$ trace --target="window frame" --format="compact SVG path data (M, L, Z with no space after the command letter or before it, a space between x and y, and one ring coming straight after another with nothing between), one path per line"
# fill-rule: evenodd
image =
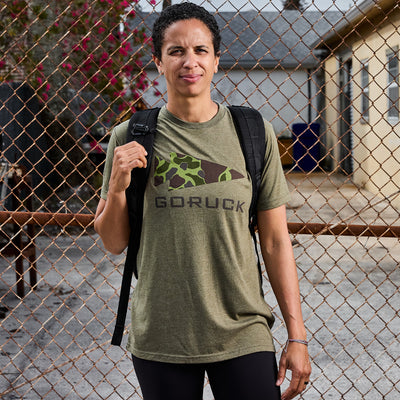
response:
M360 63L360 76L361 98L361 105L360 109L362 120L368 122L369 120L370 98L369 93L370 95L370 87L369 64L369 60L362 60Z
M386 53L387 61L386 67L387 75L387 90L386 92L388 104L387 113L387 120L392 123L397 123L399 120L400 97L399 76L399 49L397 46L394 48L388 49ZM392 96L392 92L394 89L395 96ZM394 63L393 67L390 65L393 61Z

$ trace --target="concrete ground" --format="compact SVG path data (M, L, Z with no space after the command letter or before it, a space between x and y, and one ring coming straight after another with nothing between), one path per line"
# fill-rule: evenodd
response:
M124 350L109 345L117 303L123 257L109 255L104 251L100 240L94 232L52 232L37 238L39 283L37 291L30 291L22 300L13 294L15 287L15 271L5 260L0 260L0 342L0 397L5 400L16 399L34 400L39 399L141 399L140 392L130 359ZM392 400L400 398L400 324L399 320L400 248L398 238L367 238L298 235L292 239L298 266L304 316L310 336L310 351L313 361L312 379L303 399ZM316 174L308 177L302 174L289 174L288 179L291 188L297 187L288 208L288 221L321 222L337 223L341 220L351 223L399 224L399 216L387 200L383 201L367 192L360 191L342 177L329 177L324 174ZM273 308L277 319L274 330L278 353L287 336L273 296L266 279L264 285L267 301ZM213 399L210 387L206 384L204 400Z

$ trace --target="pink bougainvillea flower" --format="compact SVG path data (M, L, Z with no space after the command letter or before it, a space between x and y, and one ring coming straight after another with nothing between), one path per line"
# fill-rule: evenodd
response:
M71 71L72 69L72 65L69 63L63 63L62 66L62 68L67 69L65 70Z
M84 63L82 67L82 70L87 72L88 71L91 69L92 65L92 61L91 59L87 59Z
M113 95L115 98L120 97L124 97L126 94L126 90L121 90L123 91L115 91L113 94Z
M90 38L89 37L85 37L84 39L83 37L82 44L82 48L85 50L87 50L88 46L88 42L90 42Z
M52 10L55 18L49 24L48 34L50 39L54 39L61 33L66 33L60 40L60 50L61 60L57 68L63 74L60 78L66 81L75 90L89 90L116 99L115 112L120 103L120 110L129 111L130 103L123 103L128 96L131 101L133 92L136 100L142 96L142 91L149 86L148 79L139 78L142 67L141 59L145 53L146 38L142 28L136 27L132 37L132 18L137 17L136 4L140 4L140 0L78 0L74 1L68 0L65 4L60 0ZM14 61L20 64L33 87L37 90L38 96L43 103L53 101L54 87L47 82L53 71L49 69L46 59L35 63L19 54L27 54L24 47L21 52L17 52L13 57ZM15 5L5 10L8 18L11 14L21 22L17 33L22 32L30 26L31 18L36 19L35 12L31 15L24 11L29 1L23 0L8 0ZM104 102L98 104L93 101L93 108L98 109L98 116L113 122L118 114L106 113L109 108ZM0 69L8 68L8 61L0 54ZM158 5L160 0L147 0L147 4ZM128 61L129 55L133 58Z
M98 153L98 154L103 152L101 145L97 143L99 142L96 141L94 140L90 142L90 146L93 151L93 152Z

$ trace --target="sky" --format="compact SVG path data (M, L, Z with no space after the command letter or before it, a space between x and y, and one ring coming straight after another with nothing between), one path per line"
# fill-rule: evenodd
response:
M256 9L263 11L278 11L282 9L282 0L218 0L214 1L206 0L190 0L194 3L201 5L211 11L228 11ZM342 10L348 10L363 1L361 0L304 0L305 5L307 6L307 10L314 10L318 9L322 11L325 10L335 11ZM139 3L144 11L149 11L153 9L153 6L151 5L149 0L140 0ZM160 10L162 7L162 0L157 0L156 10ZM173 0L173 4L179 2Z

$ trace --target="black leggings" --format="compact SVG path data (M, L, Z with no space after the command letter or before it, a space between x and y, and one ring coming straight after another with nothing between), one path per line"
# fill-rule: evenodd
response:
M204 364L177 364L148 361L133 356L133 362L136 374L145 400L201 400L203 396L204 377L206 371L215 400L281 400L280 388L275 385L277 377L277 369L275 356L274 352L259 352L224 361Z

